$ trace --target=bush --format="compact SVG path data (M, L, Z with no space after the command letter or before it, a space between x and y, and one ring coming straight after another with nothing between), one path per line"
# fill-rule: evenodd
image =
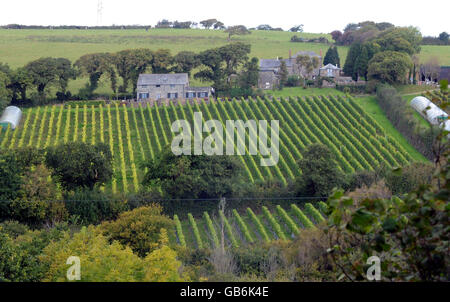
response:
M14 239L20 235L23 235L29 231L29 227L25 225L18 222L19 221L9 220L11 221L6 221L0 224L1 232L8 235L11 239Z
M144 259L142 259L135 255L129 247L124 247L118 242L109 243L107 237L103 236L100 230L92 226L88 228L84 228L72 237L66 232L61 240L54 242L44 249L43 254L40 258L41 261L47 264L50 269L46 272L44 281L62 282L67 281L66 275L67 269L66 261L71 255L76 255L80 258L82 267L81 281L86 282L122 282L126 281L131 282L175 282L186 281L178 274L181 264L176 258L176 253L167 246L167 234L161 229L160 242L156 249Z
M14 238L15 234L22 233L26 227L20 226L16 223L6 223L6 229L0 228L0 281L21 282L34 282L41 281L48 269L47 263L43 263L39 258L43 250L50 242L59 240L63 235L64 231L67 231L67 225L60 224L51 229L38 231L27 231Z
M116 240L123 244L131 247L139 256L144 257L158 246L158 242L160 235L161 229L172 230L174 226L174 222L166 216L162 215L162 208L155 204L149 206L135 209L131 211L122 213L116 221L104 222L100 227L103 232L112 240Z
M65 206L72 219L84 225L93 224L97 224L103 221L116 219L120 213L127 210L128 206L126 202L111 197L98 189L78 189L65 195Z

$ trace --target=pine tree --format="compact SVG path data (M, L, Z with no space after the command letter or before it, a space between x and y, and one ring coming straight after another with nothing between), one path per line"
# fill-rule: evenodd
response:
M337 46L334 46L333 53L334 51L334 60L335 58L334 65L335 65L339 67L340 65L340 59L338 51Z
M285 61L281 61L281 64L279 74L279 86L280 90L283 89L283 88L287 81L288 77L288 72L287 68L286 63Z
M366 81L367 81L368 64L369 60L369 56L367 47L363 46L362 45L361 51L357 58L355 62L354 69L354 70L359 76L363 76Z
M340 60L337 48L336 46L331 46L328 50L324 58L324 65L331 64L338 66L340 65Z

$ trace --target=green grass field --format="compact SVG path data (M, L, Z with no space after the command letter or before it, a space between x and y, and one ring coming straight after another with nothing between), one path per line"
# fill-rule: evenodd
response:
M149 48L154 50L163 48L170 49L173 55L184 50L199 52L210 48L223 46L228 43L227 36L223 31L192 29L176 29L124 30L24 30L0 29L0 62L7 63L14 68L22 66L31 61L45 56L58 57L64 57L74 61L84 54L99 52L114 52L131 48ZM303 50L308 50L325 55L329 45L314 43L291 43L290 38L295 34L290 32L264 31L253 31L251 35L233 37L231 41L240 41L252 44L252 51L251 55L260 58L288 57L290 49L294 53ZM423 62L434 55L438 57L441 65L450 65L450 46L422 46L420 57ZM74 94L87 83L87 79L82 78L70 83L69 90ZM111 93L107 81L101 83L96 92L103 94ZM345 61L348 47L338 47L342 66ZM331 40L330 34L313 34L303 33L298 35L306 38L324 36ZM195 85L201 84L192 78L191 82Z
M415 161L428 162L426 158L407 142L407 141L395 128L387 118L380 107L377 102L376 97L372 96L365 97L361 97L355 99L358 103L371 117L377 121L379 125L383 127L383 129L399 143L400 143L402 147L406 149L410 155L414 158ZM425 123L427 123L418 113L417 118L421 120ZM405 96L404 99L411 99L415 96Z

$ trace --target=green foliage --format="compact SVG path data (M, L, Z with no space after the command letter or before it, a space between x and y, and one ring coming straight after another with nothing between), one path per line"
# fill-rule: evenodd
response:
M170 148L166 148L157 158L148 162L145 166L148 170L143 181L143 185L152 188L160 187L166 195L172 198L207 198L228 197L233 195L236 191L242 171L241 164L229 156L208 156L206 155L194 156L183 155L179 156L174 155Z
M299 167L302 171L302 176L297 181L297 194L300 196L318 196L316 197L327 196L333 188L342 186L344 177L341 171L338 170L335 163L335 156L326 146L318 144L314 144L308 147L299 163Z
M228 220L225 216L225 214L221 211L219 211L220 217L223 222L226 233L230 241L233 248L237 248L239 246L237 241L233 233L232 228Z
M301 224L306 228L315 228L313 224L307 216L294 204L291 205L292 210L294 213L298 218Z
M213 244L214 242L214 247L218 248L219 246L219 240L213 223L208 213L206 212L203 213L204 217L208 231L209 234L212 238Z
M185 237L184 236L182 228L181 223L177 215L174 215L174 220L177 233L178 239L180 243L181 246L186 247Z
M401 200L396 197L390 200L382 199L366 199L357 204L349 197L344 196L342 192L337 191L329 198L330 214L328 223L330 232L338 231L339 242L329 250L335 262L339 264L342 272L349 280L361 280L365 278L366 268L364 264L367 258L373 255L378 255L381 259L382 266L381 271L382 279L392 281L443 281L448 279L448 264L450 260L448 252L448 241L449 189L449 152L447 147L443 152L443 163L437 170L436 177L440 180L439 185L423 185L411 192ZM362 260L349 258L345 255L351 251L360 253Z
M128 209L126 202L106 194L98 189L79 188L66 194L64 197L65 206L69 214L73 220L83 225L98 224L103 221L116 219L120 213Z
M292 219L283 208L279 205L278 204L276 208L278 213L289 228L292 232L293 234L298 235L300 234L299 228L298 227Z
M68 229L66 225L58 225L50 229L46 229L38 231L28 231L26 227L11 223L5 223L0 226L0 281L21 282L37 282L42 280L49 268L48 263L42 262L40 258L44 248L52 242L57 241L63 237L64 232Z
M250 243L253 243L254 241L245 223L242 219L238 212L234 209L233 208L233 213L234 217L235 217L240 229L242 232L244 236L246 241Z
M198 228L197 224L191 213L188 213L188 218L194 234L198 249L203 249L203 244Z
M90 144L80 143L71 143L69 144L56 146L48 149L46 156L46 164L54 170L54 174L59 177L64 187L69 190L82 187L93 188L97 185L102 185L111 179L112 173L112 156L110 150L107 145L101 143L94 146Z
M75 255L80 258L81 266L81 281L84 282L156 282L183 281L178 272L181 263L176 260L176 253L167 246L166 232L162 231L160 236L161 240L157 248L145 258L143 259L134 254L130 248L121 246L119 242L115 241L110 244L107 237L103 236L100 230L90 226L71 236L66 232L63 238L48 245L44 250L43 255L39 258L42 262L47 263L50 269L46 273L43 281L63 282L67 282L66 274L67 270L70 265L66 265L66 261L70 256Z
M331 46L327 51L324 58L323 65L332 64L336 66L339 66L340 64L340 60L337 48L337 46Z
M122 244L127 245L136 253L141 257L145 257L149 253L153 251L157 247L161 229L172 229L174 226L173 220L162 214L162 208L158 205L154 204L146 207L137 208L128 212L121 213L116 221L104 222L100 227L106 236L112 240L116 240Z
M305 205L305 209L306 213L316 221L316 223L320 223L324 221L326 221L325 220L318 210L310 203L306 203Z
M279 239L286 240L286 237L280 226L270 212L267 207L263 206L262 209L264 215L274 230L276 234Z
M256 227L263 241L268 242L270 241L270 239L264 227L259 219L255 214L250 208L247 208L247 211L248 215Z
M378 80L382 82L391 84L398 83L404 83L408 72L412 66L412 62L408 55L400 52L390 51L387 51L378 53L370 60L368 70L368 76L373 79Z

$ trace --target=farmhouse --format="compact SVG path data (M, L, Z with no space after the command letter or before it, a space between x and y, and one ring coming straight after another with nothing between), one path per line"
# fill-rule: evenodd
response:
M137 100L148 100L171 99L182 99L205 98L209 98L214 92L213 88L209 87L190 87L189 82L189 78L187 73L180 73L176 74L140 74L137 85Z
M314 78L319 75L319 68L315 69L311 74L305 74L305 72L296 62L296 57L301 56L317 57L322 64L322 57L318 55L312 51L301 51L293 55L289 54L289 59L260 59L259 66L260 71L259 74L258 87L261 89L272 89L278 86L279 82L279 74L282 62L285 62L288 73L289 76L294 75L298 75L304 78Z
M327 77L334 78L340 77L341 70L342 69L330 63L325 66L320 68L319 71L319 76L323 77Z

